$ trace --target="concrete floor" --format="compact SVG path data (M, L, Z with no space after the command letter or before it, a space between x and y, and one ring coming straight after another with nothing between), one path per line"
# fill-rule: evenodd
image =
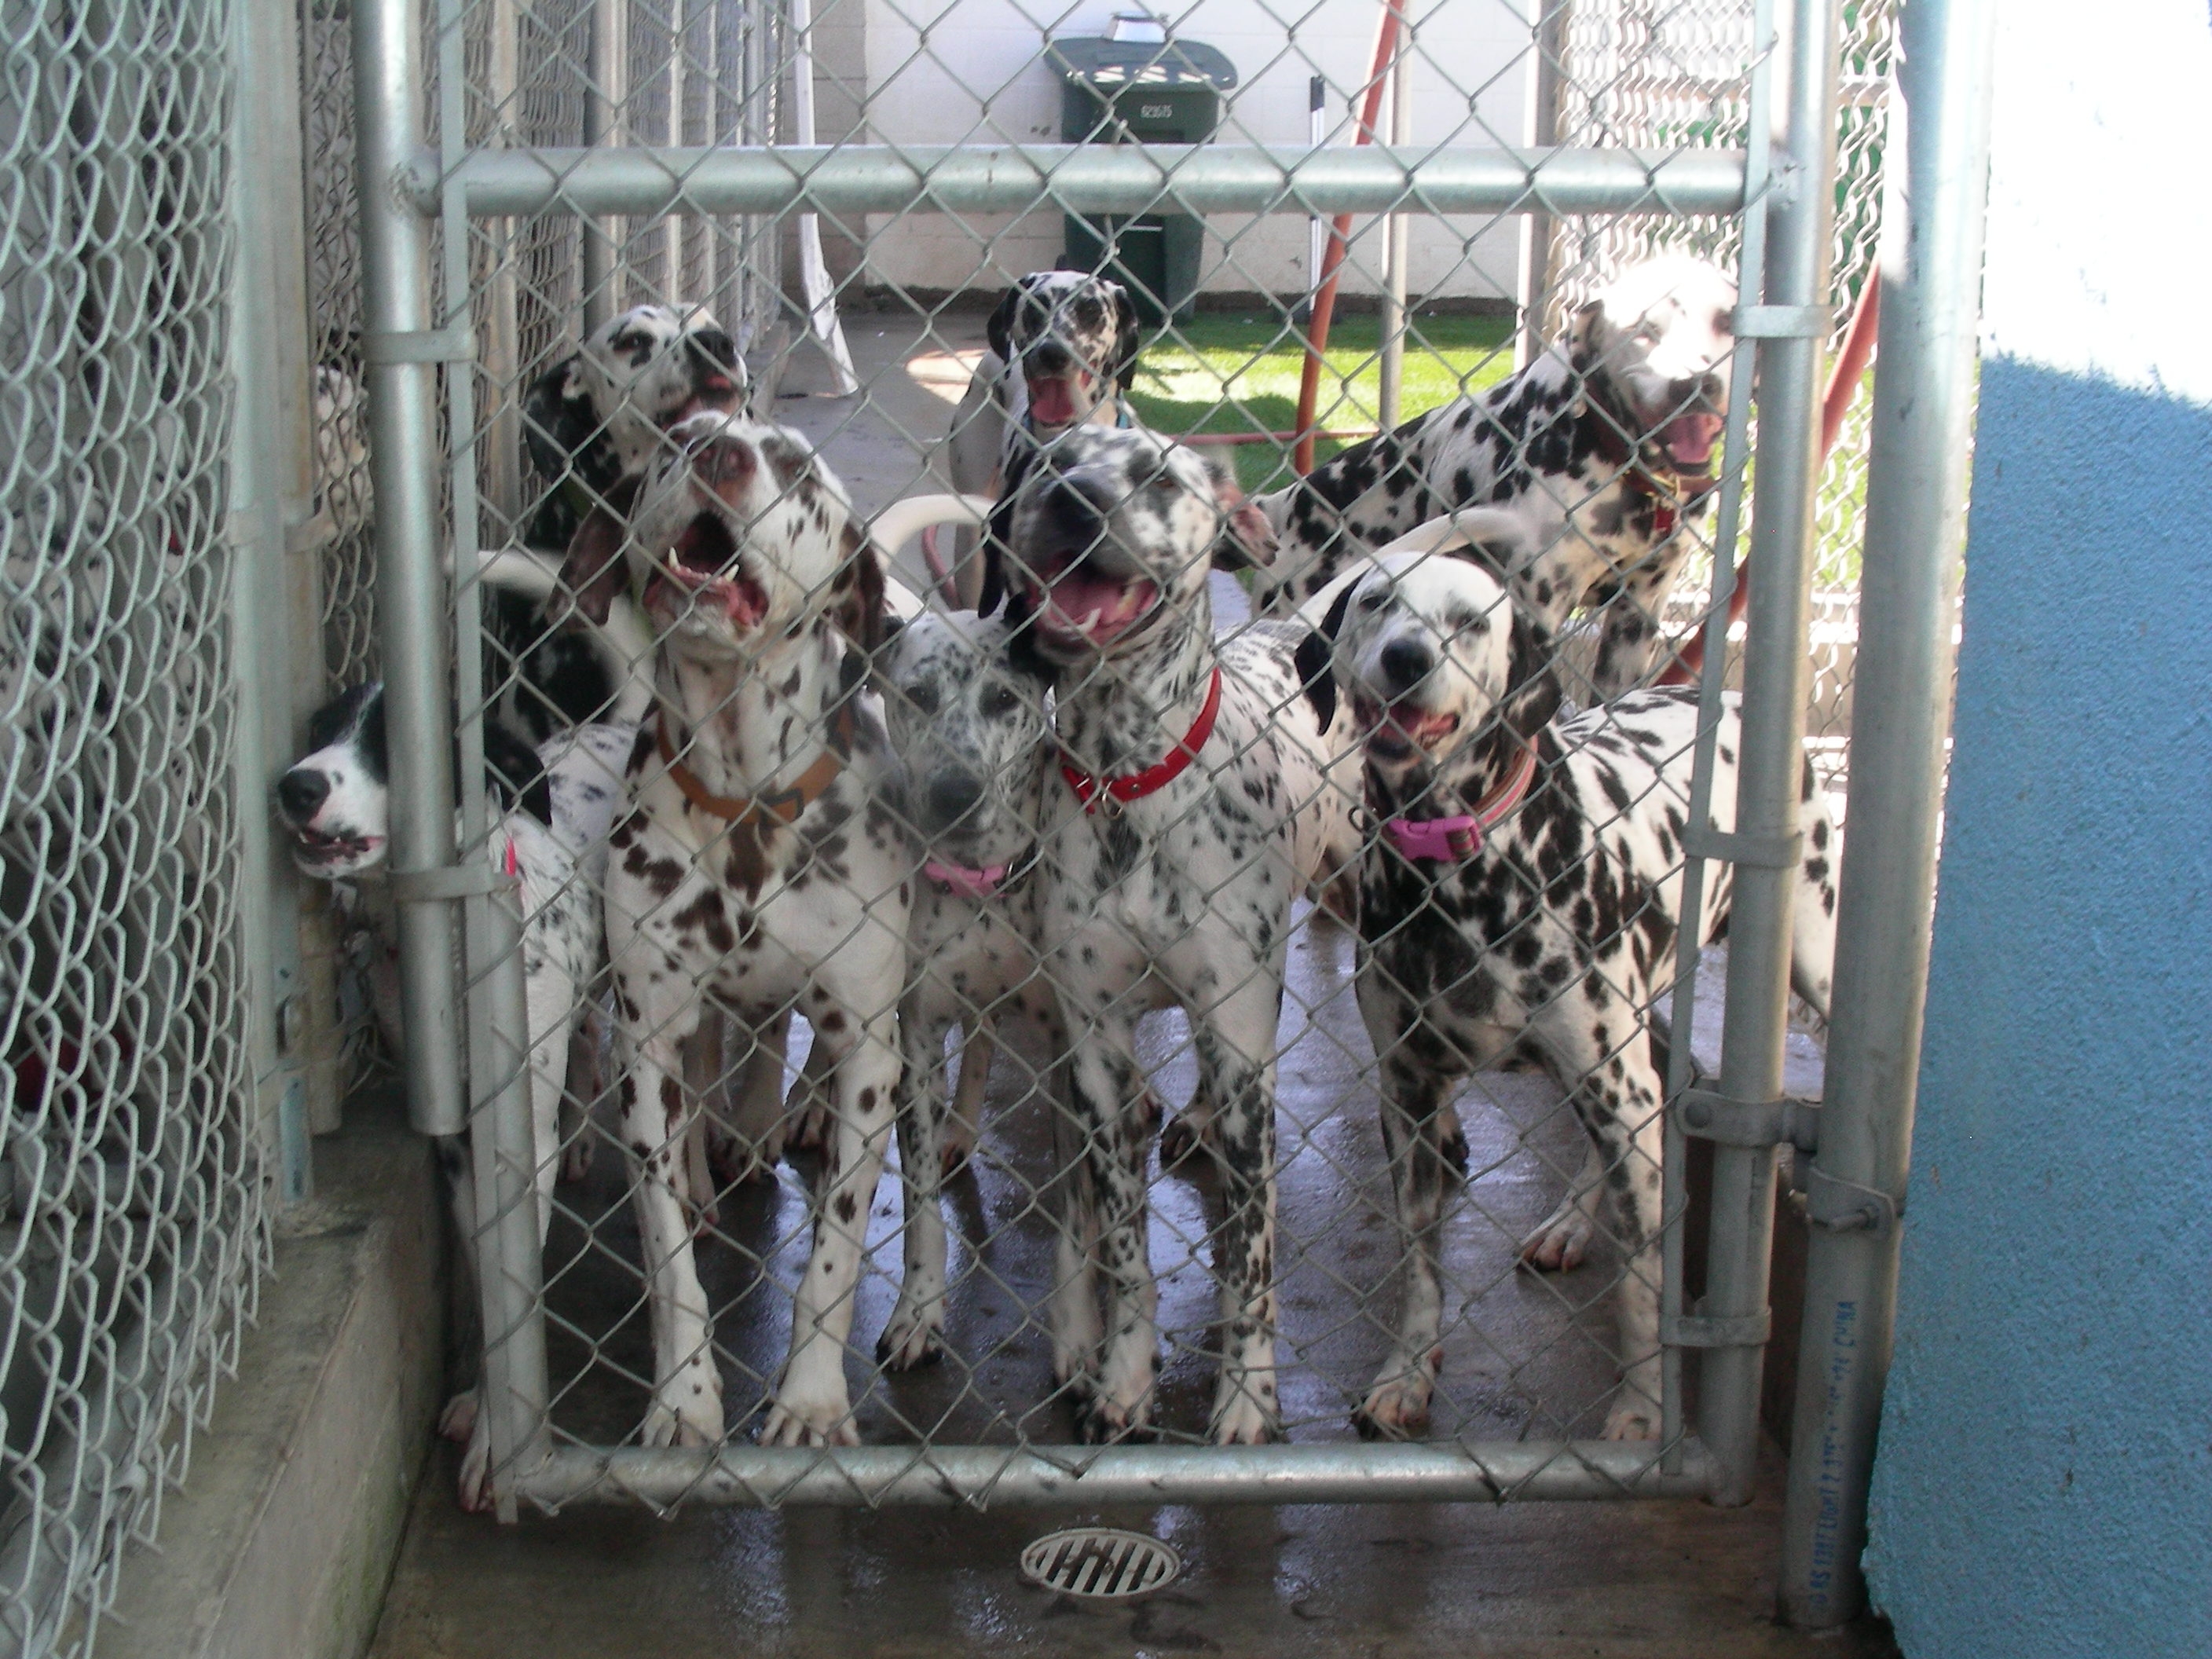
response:
M450 1447L416 1505L374 1652L384 1659L685 1654L1220 1653L1684 1656L1881 1655L1893 1650L1872 1628L1814 1642L1771 1623L1781 1468L1776 1463L1751 1507L1725 1513L1696 1504L1163 1510L1085 1516L1160 1532L1184 1553L1187 1577L1135 1612L1089 1613L1019 1582L1019 1547L1066 1518L1041 1512L886 1514L576 1511L506 1529L456 1510ZM1311 918L1295 944L1281 1041L1282 1407L1297 1441L1349 1439L1349 1414L1382 1358L1395 1302L1390 1208L1367 1068L1372 1061L1350 994L1350 938ZM1554 1203L1579 1155L1579 1135L1547 1079L1521 1073L1483 1078L1461 1103L1473 1153L1468 1191L1447 1226L1448 1321L1435 1431L1479 1438L1547 1438L1595 1432L1612 1386L1609 1254L1567 1275L1540 1278L1513 1270L1513 1244ZM1040 1319L1051 1242L1035 1206L1051 1161L1041 1113L1023 1101L1022 1066L1001 1066L979 1156L947 1193L954 1279L946 1363L906 1376L878 1374L870 1352L897 1289L900 1214L895 1183L879 1193L848 1366L862 1434L869 1442L1068 1440L1073 1419L1054 1389ZM565 1189L546 1260L556 1432L597 1443L635 1435L650 1356L620 1160L605 1148L586 1183ZM857 313L846 319L868 404L787 395L776 416L811 434L866 511L914 488L965 377L957 357L915 355L912 325ZM805 1258L805 1170L786 1167L777 1182L732 1194L702 1252L733 1432L756 1421L789 1330L788 1291ZM1178 1173L1155 1179L1152 1258L1160 1279L1164 1370L1158 1419L1173 1438L1202 1431L1212 1384L1212 1292L1204 1244L1219 1210L1211 1178ZM1180 1018L1158 1018L1146 1033L1157 1087L1177 1104L1194 1081ZM933 343L953 351L981 344L981 316L940 319ZM804 392L816 368L801 358L785 390Z

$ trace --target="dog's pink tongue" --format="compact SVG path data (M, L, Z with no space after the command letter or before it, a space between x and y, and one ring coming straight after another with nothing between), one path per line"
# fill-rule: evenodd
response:
M1708 465L1724 423L1722 416L1711 413L1692 412L1677 416L1663 428L1662 441L1669 457L1680 466L1692 471L1704 471Z
M1034 424L1048 426L1062 426L1073 423L1078 418L1070 382L1061 377L1045 380L1029 380L1027 385L1031 418Z
M1109 632L1132 620L1148 602L1153 589L1149 582L1124 585L1079 570L1063 574L1051 584L1047 598L1049 626L1069 634Z

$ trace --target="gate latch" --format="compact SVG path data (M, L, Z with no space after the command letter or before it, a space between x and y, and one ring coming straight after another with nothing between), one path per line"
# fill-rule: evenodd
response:
M1723 1145L1753 1148L1789 1145L1808 1153L1818 1151L1820 1107L1818 1103L1787 1098L1767 1102L1742 1102L1705 1089L1689 1088L1680 1095L1680 1120L1686 1133Z
M1692 1348L1764 1347L1771 1336L1771 1310L1763 1307L1753 1314L1735 1316L1712 1316L1700 1312L1661 1317L1660 1340L1665 1346ZM1705 1306L1701 1297L1698 1307Z

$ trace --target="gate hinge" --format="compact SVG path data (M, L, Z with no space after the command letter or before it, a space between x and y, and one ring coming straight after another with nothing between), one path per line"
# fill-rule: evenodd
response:
M1686 827L1680 838L1685 856L1723 860L1743 866L1787 870L1796 867L1804 844L1802 830L1793 830L1783 836L1762 836L1692 826Z
M1660 1340L1666 1346L1700 1349L1765 1346L1771 1335L1771 1311L1764 1307L1753 1314L1734 1316L1711 1316L1701 1314L1661 1316Z
M1897 1225L1903 1206L1882 1191L1829 1175L1814 1164L1807 1171L1806 1213L1809 1224L1835 1232L1867 1231L1879 1237Z
M368 366L426 363L458 363L473 361L477 354L472 328L465 324L443 329L366 333L362 338L362 362Z
M1740 305L1733 314L1733 331L1738 338L1767 339L1784 338L1825 338L1832 328L1832 308L1825 303L1796 306Z
M1679 1096L1680 1120L1686 1133L1724 1145L1753 1148L1789 1145L1808 1153L1818 1151L1820 1107L1817 1103L1790 1098L1765 1102L1743 1102L1705 1089L1688 1088Z

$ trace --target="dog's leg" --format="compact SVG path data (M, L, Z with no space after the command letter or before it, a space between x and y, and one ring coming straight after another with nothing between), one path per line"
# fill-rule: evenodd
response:
M1604 1164L1596 1146L1586 1141L1583 1162L1558 1207L1522 1242L1518 1260L1528 1267L1547 1271L1569 1271L1583 1264L1596 1230L1604 1182Z
M1448 1063L1441 1043L1419 1042L1416 1035L1421 1015L1390 983L1386 971L1370 969L1360 973L1357 988L1361 1011L1380 1060L1382 1139L1393 1183L1404 1285L1395 1342L1353 1420L1363 1437L1406 1437L1427 1427L1431 1395L1441 1359L1442 1293L1439 1276L1440 1233L1452 1173L1443 1142L1449 1089L1459 1067Z
M1054 1222L1054 1282L1048 1308L1056 1382L1086 1391L1093 1379L1103 1337L1097 1268L1099 1255L1099 1208L1085 1125L1072 1108L1066 1069L1064 1028L1056 1005L1042 1016L1049 1040L1045 1051L1056 1057L1041 1082L1052 1125L1053 1171L1046 1187L1048 1207Z
M989 1018L971 1013L962 1020L963 1036L958 1056L958 1073L951 1112L941 1142L943 1173L949 1177L964 1166L979 1140L981 1121L997 1046Z
M1280 1437L1275 1367L1276 1303L1273 1269L1275 1214L1275 1036L1279 1019L1281 964L1279 957L1273 975L1254 974L1224 1001L1191 1018L1204 1095L1210 1103L1207 1129L1218 1159L1225 1213L1212 1243L1224 1347L1209 1434L1216 1444L1256 1444Z
M719 1162L722 1180L729 1186L773 1179L787 1138L783 1079L791 1016L785 1012L758 1030L739 1025L748 1047L726 1092L732 1106L728 1116L715 1121L716 1133L710 1142L710 1164ZM709 1017L728 1021L732 1017L726 1012Z
M601 1092L600 1057L606 1028L603 1011L596 998L583 1002L570 1037L560 1128L562 1150L558 1180L566 1185L580 1182L588 1176L596 1146L590 1110Z
M682 1191L695 1239L719 1224L718 1187L709 1152L715 1116L710 1103L723 1085L725 1017L710 1006L703 1012L690 1038L680 1045L684 1090L688 1108L680 1163Z
M489 1415L481 1409L481 1392L483 1382L480 1288L482 1283L472 1160L467 1136L441 1137L435 1146L445 1180L459 1252L453 1289L455 1352L470 1357L475 1366L475 1380L450 1396L441 1413L437 1431L444 1437L465 1445L458 1485L459 1503L466 1512L481 1512L491 1506Z
M1157 1288L1149 1263L1149 1197L1146 1177L1151 1130L1150 1092L1134 1049L1134 1013L1121 1007L1086 1010L1079 1026L1075 1006L1068 1006L1072 1042L1066 1067L1072 1115L1083 1147L1097 1208L1097 1263L1106 1287L1107 1315L1097 1370L1080 1425L1085 1439L1098 1443L1142 1435L1151 1410L1155 1381Z
M642 1442L648 1446L711 1444L722 1438L724 1429L720 1379L712 1355L706 1297L698 1278L692 1238L682 1196L690 1115L680 1079L681 1046L696 1029L702 1013L687 981L679 984L680 996L662 991L678 981L665 978L657 984L622 981L623 1006L640 1011L634 1025L627 1020L617 1049L622 1065L620 1140L632 1161L633 1201L646 1265L655 1349L653 1399L645 1422Z
M863 986L872 996L835 1001L819 992L809 1006L817 1048L828 1050L836 1109L823 1177L817 1189L814 1247L795 1301L791 1349L775 1401L759 1438L766 1445L858 1444L842 1365L872 1201L890 1134L900 1069L895 1004L903 961L897 961L889 984ZM866 1016L854 1012L855 1003L875 1011Z
M1663 611L1681 560L1679 535L1674 541L1651 550L1644 562L1621 579L1618 592L1604 608L1591 681L1600 702L1609 702L1643 683L1650 673Z
M897 1304L876 1347L878 1360L894 1370L909 1370L943 1358L947 1237L940 1203L941 1183L948 1160L940 1146L948 1136L944 1080L946 1020L926 1016L911 998L902 1010L899 1030L903 1064L896 1117L904 1200L904 1268Z

